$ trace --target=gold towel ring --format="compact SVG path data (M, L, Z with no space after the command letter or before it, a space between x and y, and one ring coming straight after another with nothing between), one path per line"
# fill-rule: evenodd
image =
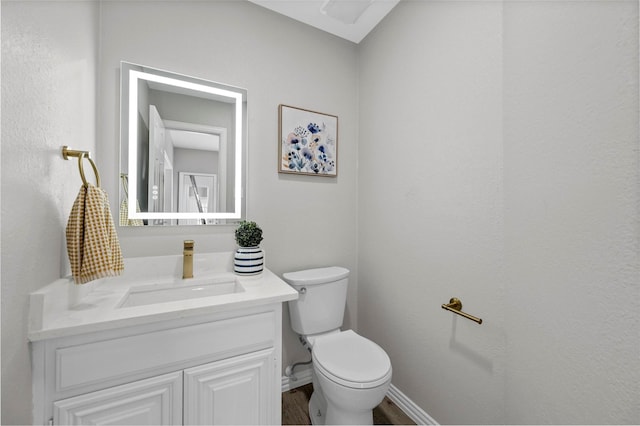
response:
M88 153L84 153L79 156L78 162L81 178L85 186L89 186L85 176L83 168L83 158L87 158L91 165L93 169L96 180L96 187L100 187L100 177L98 172L97 167L93 160L89 157Z
M68 146L63 146L62 151L63 158L66 160L70 159L67 157L78 157L78 165L81 178L83 182L84 186L89 186L85 176L83 166L83 158L88 159L93 169L96 180L96 186L100 188L100 178L98 170L96 165L90 157L90 151L82 151L69 149Z

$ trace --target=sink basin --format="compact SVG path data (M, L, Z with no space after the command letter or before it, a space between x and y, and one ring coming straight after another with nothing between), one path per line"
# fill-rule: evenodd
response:
M234 279L219 280L211 279L201 279L197 281L192 281L191 279L163 285L158 284L136 287L132 288L120 304L120 308L148 305L183 300L223 295L243 292L245 291L241 284Z

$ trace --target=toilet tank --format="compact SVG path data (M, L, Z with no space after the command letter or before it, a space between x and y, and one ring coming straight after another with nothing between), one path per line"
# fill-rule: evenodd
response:
M302 335L308 335L326 332L340 328L342 324L346 303L349 270L341 267L327 267L284 273L283 277L286 282L299 292L299 299L288 302L291 324L294 331Z

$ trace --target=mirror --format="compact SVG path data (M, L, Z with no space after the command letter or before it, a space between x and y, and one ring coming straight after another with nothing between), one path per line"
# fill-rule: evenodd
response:
M247 123L246 114L248 92L244 89L125 62L121 62L121 101L120 226L153 226L221 224L242 219L244 215L245 172L244 161Z

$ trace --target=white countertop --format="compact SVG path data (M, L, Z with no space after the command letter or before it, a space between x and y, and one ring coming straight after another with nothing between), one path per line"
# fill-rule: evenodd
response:
M41 289L30 294L29 341L36 341L169 320L253 307L297 299L299 293L266 268L261 274L253 276L239 276L233 273L233 253L205 253L194 255L194 278L182 279L182 255L125 258L125 270L121 276L101 279L82 285L75 285L70 277L57 280ZM245 291L235 293L127 307L120 307L131 291L142 286L185 286L210 281L237 281Z

